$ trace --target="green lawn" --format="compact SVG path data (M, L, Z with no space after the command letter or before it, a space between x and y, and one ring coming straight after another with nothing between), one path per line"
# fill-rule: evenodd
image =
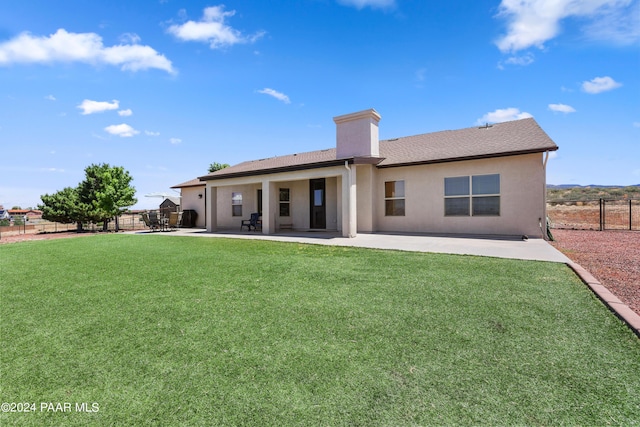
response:
M104 235L81 238L0 245L0 402L35 402L35 413L1 413L0 425L207 425L303 426L448 425L640 425L640 340L602 305L565 265L476 257L401 252L256 241L149 235ZM47 403L70 403L70 411L47 412ZM76 403L91 411L76 412Z

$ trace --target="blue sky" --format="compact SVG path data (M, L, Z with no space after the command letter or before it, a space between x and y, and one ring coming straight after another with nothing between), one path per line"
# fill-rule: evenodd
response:
M561 149L548 161L549 184L640 184L640 0L459 0L437 1L397 0L252 0L216 2L164 0L119 1L26 0L0 3L0 205L36 206L41 195L79 184L89 164L106 163L125 167L133 176L140 208L155 208L161 199L144 197L153 192L171 192L170 187L206 173L210 162L229 163L333 147L336 141L332 117L374 107L381 115L380 138L385 139L533 116Z

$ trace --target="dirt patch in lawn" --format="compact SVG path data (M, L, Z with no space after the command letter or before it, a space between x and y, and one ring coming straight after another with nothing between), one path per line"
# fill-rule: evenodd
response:
M5 235L0 236L0 244L6 244L26 241L45 240L65 238L83 237L96 235L98 233L90 232L85 232L81 233L73 232L58 232L56 233L29 233L25 234Z
M556 229L552 231L556 241L552 245L587 270L624 303L640 315L640 231L599 231L577 230L560 230Z

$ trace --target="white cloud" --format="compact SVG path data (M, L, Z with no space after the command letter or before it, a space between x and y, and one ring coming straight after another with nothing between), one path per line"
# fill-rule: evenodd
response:
M521 66L527 66L534 62L534 55L530 52L526 53L526 54L518 56L513 56L506 59L507 60L499 62L498 68L503 69L503 64Z
M46 98L44 99L52 101L56 101L56 98L52 95L48 95L44 97Z
M534 117L530 113L526 112L522 112L517 108L510 107L512 108L498 109L492 112L487 113L482 117L476 121L476 124L481 125L488 123L498 123L515 120Z
M608 76L604 77L596 77L590 81L586 81L582 83L582 90L587 93L596 94L607 91L612 90L623 85L617 82Z
M145 135L150 136L159 136L160 134L159 132L155 132L146 130L144 131Z
M119 108L119 101L114 99L111 103L104 101L96 101L85 99L81 104L76 107L83 110L81 114L86 115L111 110L115 110Z
M118 125L113 125L107 126L104 130L110 134L122 137L131 137L140 133L128 124L120 124Z
M377 8L381 9L395 7L395 0L338 0L338 3L343 5L348 6L354 7L358 9L362 9L366 7Z
M268 95L273 97L287 104L290 104L290 100L288 96L282 93L270 88L266 88L264 89L256 91L259 93Z
M590 22L599 22L606 18L610 26L614 24L612 19L626 19L631 11L621 13L633 2L631 0L502 0L498 16L507 20L507 33L495 43L502 52L514 52L532 47L543 48L545 42L557 36L561 30L561 21L570 17L590 18ZM629 31L638 32L637 28L630 26ZM616 27L619 28L624 25L616 23ZM603 31L601 36L605 35Z
M607 40L622 45L630 45L640 41L640 2L633 2L628 8L611 8L585 27L586 37L593 40Z
M118 111L118 115L121 116L131 116L133 114L131 109L124 109L126 110L122 110Z
M122 70L138 71L153 68L175 73L171 62L167 58L148 46L125 44L109 47L104 46L101 37L94 33L70 33L63 29L59 29L56 33L46 36L38 37L25 32L10 40L0 44L0 65L6 65L20 63L82 62L93 65L104 64L120 66Z
M120 36L119 40L124 44L136 44L140 43L141 39L140 36L134 33L125 33Z
M245 36L240 31L233 28L225 23L226 18L231 17L235 15L235 10L228 11L224 11L224 5L206 7L203 12L203 18L198 22L190 20L180 25L171 25L167 31L179 39L185 41L208 42L211 49L215 49L242 43L250 43L254 42L263 36L265 32L258 32L251 36Z
M551 111L559 112L564 113L572 113L577 111L572 107L568 105L562 104L549 104L548 107Z
M634 122L633 125L633 127L640 128L640 121L636 122Z
M175 144L174 145L182 143L182 140L178 138L170 138L169 140L171 144Z

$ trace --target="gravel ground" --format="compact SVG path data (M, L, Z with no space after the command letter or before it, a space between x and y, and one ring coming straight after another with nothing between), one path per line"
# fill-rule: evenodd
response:
M562 252L573 261L579 264L587 270L624 303L640 315L640 231L598 231L576 230L557 230L551 230L556 241L551 244Z
M92 232L80 233L75 232L40 233L29 233L25 234L9 235L3 234L0 238L0 244L6 244L26 241L45 240L64 238L71 238L76 237L91 236L96 234Z

